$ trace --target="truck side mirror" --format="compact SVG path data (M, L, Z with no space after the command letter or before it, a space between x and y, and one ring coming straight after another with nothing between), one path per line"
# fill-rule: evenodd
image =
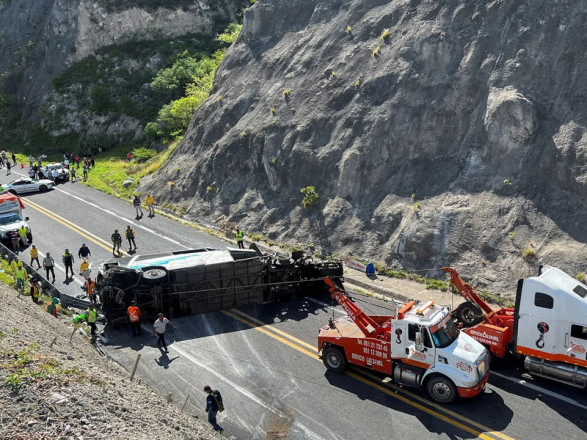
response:
M422 333L420 332L416 332L415 337L415 343L416 349L418 352L422 352L423 350L422 337Z
M25 221L29 221L29 217L25 217Z

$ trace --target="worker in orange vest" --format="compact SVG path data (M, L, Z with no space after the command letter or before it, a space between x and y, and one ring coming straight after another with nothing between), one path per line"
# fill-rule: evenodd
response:
M135 301L132 301L130 307L128 307L127 314L129 318L133 332L133 336L137 336L141 334L141 329L140 322L141 314L140 310L136 305Z
M90 301L92 304L96 304L96 299L95 295L96 287L96 282L94 281L89 277L86 280L85 285L86 291Z

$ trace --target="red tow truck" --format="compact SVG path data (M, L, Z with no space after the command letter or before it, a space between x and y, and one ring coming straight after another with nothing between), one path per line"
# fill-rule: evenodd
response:
M460 327L467 334L485 346L495 356L502 358L508 354L524 356L524 365L530 374L546 378L580 388L587 388L587 286L559 269L552 267L545 268L537 277L530 277L519 281L516 295L515 308L504 307L494 310L477 294L472 286L463 281L455 269L447 267L442 269L450 274L452 283L467 301L461 304L453 313Z
M411 301L393 315L368 315L350 300L343 290L328 277L324 280L329 286L331 295L349 315L335 320L330 319L328 324L320 329L318 339L318 349L321 353L323 362L327 369L336 372L341 372L350 364L386 374L400 385L415 388L425 388L433 400L442 403L450 403L458 397L472 397L482 392L489 377L489 355L482 345L457 328L448 309L435 305L433 301L423 302Z

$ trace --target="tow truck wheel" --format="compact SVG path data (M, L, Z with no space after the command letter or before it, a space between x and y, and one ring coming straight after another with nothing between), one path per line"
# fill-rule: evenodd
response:
M340 349L333 347L328 347L323 350L322 358L325 366L328 370L335 372L340 373L345 370L347 362L344 353Z
M451 402L455 400L457 396L457 392L456 388L452 382L447 378L443 376L435 376L430 378L427 384L428 393L432 399L439 403L446 404Z
M483 321L483 312L481 308L476 304L469 302L464 302L457 307L456 313L457 319L462 322L465 327L470 327L479 323Z

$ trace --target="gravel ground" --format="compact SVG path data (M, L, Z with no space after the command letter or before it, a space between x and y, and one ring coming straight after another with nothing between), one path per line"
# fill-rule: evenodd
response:
M71 337L73 328L68 318L61 319L52 317L41 307L34 305L29 297L19 296L10 286L0 285L0 439L76 439L209 439L218 438L205 421L181 412L143 384L129 381L129 373L115 364L107 363L93 347L88 338L77 332Z

